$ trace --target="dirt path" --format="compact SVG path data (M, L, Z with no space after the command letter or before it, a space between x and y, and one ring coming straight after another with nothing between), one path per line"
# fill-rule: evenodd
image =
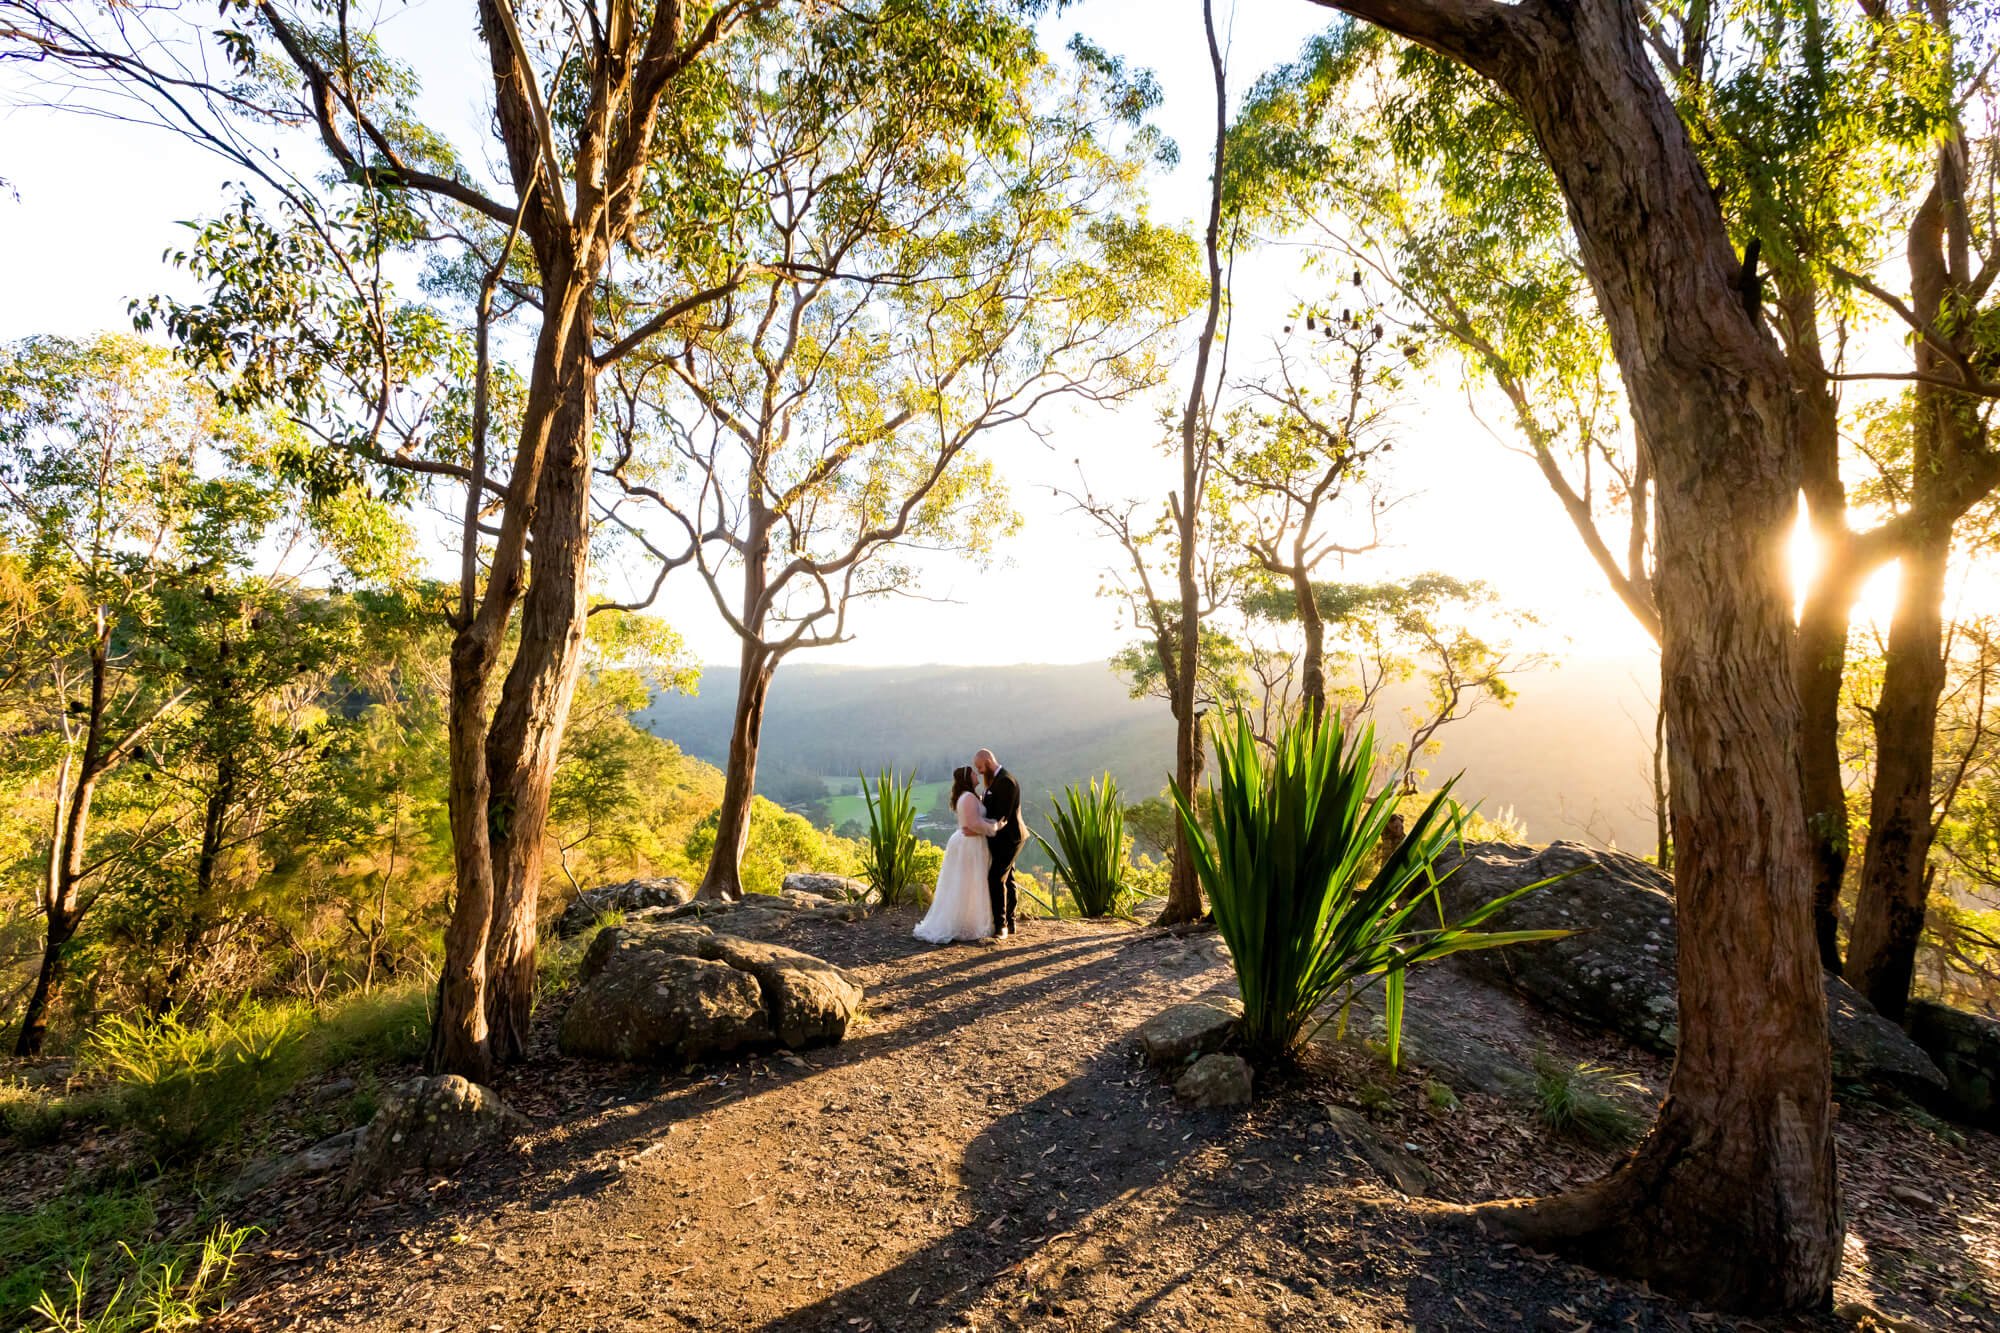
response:
M1032 922L1009 944L929 949L908 938L909 920L893 912L856 926L804 925L784 941L855 969L868 987L867 1017L840 1047L673 1076L545 1058L516 1073L501 1091L542 1126L524 1156L351 1211L311 1200L272 1224L268 1257L252 1275L232 1328L885 1330L1035 1328L1659 1329L1728 1326L1631 1288L1428 1222L1426 1205L1403 1202L1329 1133L1323 1103L1353 1089L1353 1073L1306 1070L1267 1090L1246 1113L1185 1111L1137 1056L1131 1031L1165 1004L1213 988L1228 975L1213 936L1185 940L1114 924ZM1601 1170L1602 1158L1549 1147L1475 1097L1448 1117L1423 1106L1418 1080L1403 1079L1380 1114L1395 1136L1411 1133L1451 1194L1454 1179L1531 1189ZM1862 1254L1848 1292L1922 1311L1928 1289L1874 1292ZM1994 1327L1976 1307L1969 1323L1950 1310L1935 1327ZM1994 1217L1979 1235L1989 1301Z

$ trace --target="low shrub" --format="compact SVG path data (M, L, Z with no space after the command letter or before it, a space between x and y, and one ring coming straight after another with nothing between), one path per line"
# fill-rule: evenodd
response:
M64 1100L42 1089L20 1083L0 1083L0 1136L8 1137L25 1147L39 1147L55 1141L72 1112Z
M1398 794L1393 782L1369 795L1375 761L1372 726L1352 736L1336 714L1319 723L1303 717L1283 727L1267 760L1249 720L1241 714L1215 728L1211 827L1199 821L1191 795L1174 786L1171 793L1219 930L1229 947L1244 1007L1240 1038L1251 1055L1282 1056L1318 1029L1313 1017L1324 1007L1342 1011L1362 987L1382 982L1388 1060L1398 1063L1406 969L1463 951L1559 937L1562 931L1481 931L1478 926L1541 883L1493 899L1456 922L1445 923L1435 866L1465 825L1465 812L1449 801L1449 783L1408 824L1406 835L1372 872Z
M1031 919L1064 919L1072 914L1065 909L1065 897L1054 883L1044 885L1041 879L1030 873L1016 870L1016 882L1020 897L1019 904L1020 914Z
M119 1016L102 1022L92 1034L84 1051L84 1066L116 1082L115 1102L119 1117L141 1131L156 1156L171 1162L204 1153L238 1137L247 1121L270 1106L299 1080L307 1065L307 1012L296 1006L269 1007L252 1004L227 1017L217 1015L200 1024L188 1024L175 1012L150 1023Z

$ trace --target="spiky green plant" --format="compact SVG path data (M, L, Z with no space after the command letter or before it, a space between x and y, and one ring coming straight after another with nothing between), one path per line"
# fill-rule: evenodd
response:
M918 840L915 834L914 775L900 781L887 769L877 774L872 791L866 777L862 774L862 793L867 806L868 826L863 854L862 874L884 906L922 902L923 878L918 868Z
M1056 874L1067 887L1082 917L1101 918L1115 913L1126 891L1126 865L1123 814L1114 779L1107 774L1101 784L1093 779L1087 793L1072 783L1065 788L1063 802L1051 801L1052 822L1056 836L1054 845L1037 831L1032 835L1050 855Z
M1480 931L1485 920L1548 880L1498 897L1453 922L1445 923L1435 863L1460 833L1466 815L1449 799L1450 783L1432 798L1372 876L1366 874L1399 794L1393 783L1368 793L1375 757L1372 725L1352 735L1339 718L1301 719L1281 730L1267 762L1248 719L1240 713L1214 727L1215 780L1212 784L1212 834L1196 817L1190 797L1175 784L1171 793L1219 929L1230 948L1244 1007L1241 1038L1253 1055L1282 1056L1318 1029L1315 1014L1344 1007L1365 986L1383 983L1387 1055L1398 1063L1407 969L1454 953L1559 937L1560 931Z

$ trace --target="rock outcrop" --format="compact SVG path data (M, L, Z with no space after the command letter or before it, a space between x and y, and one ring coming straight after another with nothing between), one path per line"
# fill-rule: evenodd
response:
M485 1152L505 1145L528 1127L527 1119L510 1108L492 1090L453 1074L414 1079L391 1092L355 1142L342 1194L350 1199L404 1174L453 1170Z
M567 906L556 924L559 937L570 938L581 933L607 914L623 914L647 909L675 907L690 902L694 891L680 878L640 878L584 890Z
M866 881L838 875L810 873L793 873L785 876L781 889L787 894L802 894L840 903L861 901L869 892Z
M1924 999L1911 1003L1908 1016L1909 1034L1934 1060L1945 1076L1946 1086L1940 1100L1949 1113L1967 1123L2000 1131L2000 1021Z
M1460 967L1514 987L1546 1008L1579 1022L1616 1031L1634 1043L1665 1053L1677 1044L1676 926L1671 877L1636 857L1558 841L1542 849L1499 843L1469 844L1441 888L1448 920L1517 888L1559 875L1568 876L1510 906L1487 924L1494 929L1564 929L1578 932L1564 939L1459 955ZM1944 1075L1917 1044L1841 980L1828 976L1826 980L1835 1079L1924 1094L1944 1087Z
M859 902L835 901L815 893L789 889L776 894L748 894L736 900L692 900L679 905L640 909L626 914L626 924L705 923L721 931L744 938L769 939L785 934L796 924L825 921L852 922L866 918L867 908Z
M629 921L599 933L580 964L579 987L559 1029L559 1045L566 1054L634 1062L680 1064L739 1049L778 1045L794 1049L841 1040L860 1003L863 989L848 974L816 957L764 941L717 932L693 920Z
M1242 1003L1234 997L1215 995L1171 1006L1141 1023L1138 1034L1149 1061L1156 1065L1178 1066L1196 1057L1217 1051L1234 1035L1242 1016Z
M1211 1053L1198 1058L1175 1082L1175 1094L1193 1106L1203 1108L1221 1108L1248 1104L1252 1094L1252 1069L1241 1056Z

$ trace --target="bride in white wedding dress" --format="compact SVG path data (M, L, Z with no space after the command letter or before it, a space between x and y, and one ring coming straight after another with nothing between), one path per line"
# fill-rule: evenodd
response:
M955 770L951 801L958 818L958 830L949 839L930 908L913 932L917 938L936 944L983 938L994 934L994 921L987 880L992 858L986 840L1006 822L986 819L976 788L974 770L967 765Z

